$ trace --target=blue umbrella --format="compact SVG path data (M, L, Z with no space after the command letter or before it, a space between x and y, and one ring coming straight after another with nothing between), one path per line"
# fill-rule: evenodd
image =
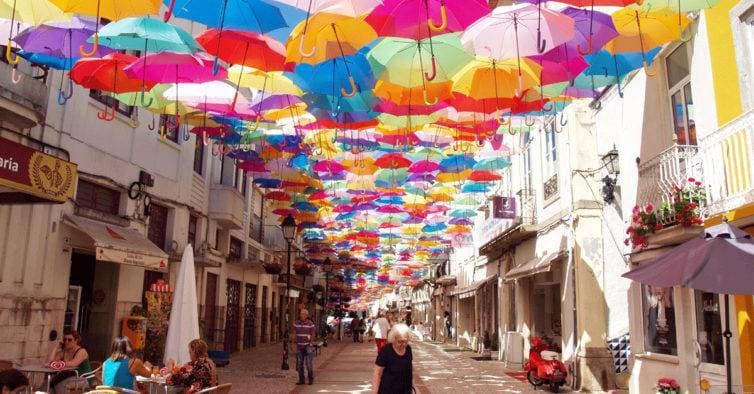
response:
M256 178L253 182L259 186L257 187L264 188L279 188L282 184L282 183L279 179L269 178Z
M467 182L462 186L461 191L463 193L486 193L490 190L491 186L487 183Z
M446 172L456 173L461 172L467 169L473 168L473 166L477 163L471 155L466 155L462 154L460 155L452 155L445 159L440 162L440 167L441 171Z
M221 29L235 29L261 33L265 33L289 26L280 10L285 5L279 4L273 5L261 0L162 0L169 9L165 16L166 22L172 14L177 17L195 21L208 26Z
M650 64L661 48L657 47L649 51L645 55L641 53L630 53L610 54L607 50L602 50L592 55L585 56L585 59L589 62L590 66L581 73L575 80L573 86L578 88L593 89L614 84L618 86L619 96L623 96L620 84L625 77L633 71L643 67L643 60Z
M340 89L351 90L349 75L353 78L359 91L371 90L375 84L375 78L369 63L361 52L360 52L354 55L336 58L314 65L302 63L296 66L293 73L286 74L291 80L304 90L310 93L314 93L335 96L340 95Z

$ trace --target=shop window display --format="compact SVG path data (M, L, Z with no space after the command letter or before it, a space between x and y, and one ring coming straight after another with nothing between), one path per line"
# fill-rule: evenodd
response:
M677 345L673 288L667 288L642 285L643 300L642 307L644 319L644 339L645 351L649 352L673 355L677 355Z

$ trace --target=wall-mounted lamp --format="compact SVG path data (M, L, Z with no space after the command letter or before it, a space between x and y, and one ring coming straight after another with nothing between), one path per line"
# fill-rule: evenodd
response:
M614 144L613 150L608 151L602 158L603 166L609 174L602 178L603 186L602 188L603 200L606 204L612 204L615 199L615 188L617 184L617 178L620 172L619 161L619 154Z

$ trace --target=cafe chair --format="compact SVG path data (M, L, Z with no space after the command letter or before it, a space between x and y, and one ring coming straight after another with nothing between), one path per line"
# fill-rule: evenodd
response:
M92 390L85 393L86 394L140 394L139 391L128 389L116 387L106 386L101 385Z
M99 384L97 376L100 372L103 366L100 363L95 369L89 372L83 374L79 376L74 379L69 380L65 385L66 393L70 394L74 394L83 393L90 389L92 385L90 384L91 380L97 380Z
M232 383L228 383L224 384L208 388L198 391L197 394L207 393L216 394L229 394L232 387Z

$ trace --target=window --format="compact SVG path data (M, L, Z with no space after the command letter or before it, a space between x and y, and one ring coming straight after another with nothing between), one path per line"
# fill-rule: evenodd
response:
M197 227L198 219L195 215L190 215L189 219L188 228L188 243L195 247L196 249L196 241Z
M557 154L556 137L555 124L553 120L544 130L545 137L544 152L545 163L544 170L545 179L549 178L557 172Z
M725 365L724 356L723 341L720 308L720 299L718 294L695 290L694 295L695 301L697 341L701 350L701 361L707 363Z
M116 111L121 114L127 117L132 117L135 111L135 107L127 105L119 101L113 97L99 90L90 90L89 96L95 100L101 103L109 108L116 106Z
M241 259L242 255L243 246L243 242L235 237L231 236L230 239L230 243L228 256L232 259Z
M175 115L167 115L164 114L160 115L159 128L160 132L164 134L165 138L178 144L178 139L180 131L179 121Z
M241 192L245 197L247 194L247 182L248 178L245 171L242 171L241 174Z
M641 287L643 295L642 300L642 308L644 320L644 331L645 329L644 341L645 351L673 355L677 355L675 315L675 311L673 299L673 288L664 288L642 285Z
M166 235L167 233L168 208L153 203L149 205L149 216L148 235L148 239L163 250L167 249Z
M221 158L221 166L220 183L223 185L235 187L237 186L237 168L235 165L235 160L226 155Z
M76 202L78 206L109 214L115 215L119 215L120 192L98 185L94 183L79 179L76 197Z
M697 143L692 92L690 85L690 72L688 47L684 42L669 55L665 59L667 71L667 76L671 108L673 116L674 132L677 144L682 145L696 145Z
M196 135L195 141L193 169L195 173L201 175L203 174L204 156L205 148L203 140L199 135Z
M220 249L220 241L221 235L222 233L220 228L217 228L216 231L215 236L215 240L214 249L219 251Z
M533 191L533 186L532 188L533 181L530 144L531 140L529 131L522 134L523 148L522 155L523 167L522 165L523 171L524 180L522 185L525 190L530 193Z

